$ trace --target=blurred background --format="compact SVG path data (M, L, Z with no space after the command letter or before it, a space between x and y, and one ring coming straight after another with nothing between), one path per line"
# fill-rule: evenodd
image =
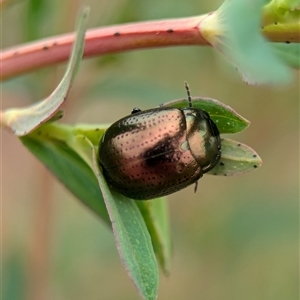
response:
M295 72L294 83L281 89L262 86L247 86L232 66L210 47L191 46L135 51L83 60L66 106L65 123L111 123L128 114L134 106L147 109L170 100L185 97L184 80L189 83L192 95L215 98L230 106L252 123L246 131L230 137L254 148L263 159L263 166L254 172L238 177L215 177L207 175L199 182L198 192L194 195L193 186L168 197L173 241L173 257L170 277L166 277L161 273L159 299L247 300L251 299L299 299L299 72ZM84 299L140 299L119 258L111 231L60 184L35 157L24 148L18 139L6 131L2 131L1 147L2 241L2 277L3 299L41 300ZM73 31L78 10L83 3L91 7L89 28L127 22L191 16L208 12L217 8L222 1L186 1L94 0L37 1L21 0L12 2L2 12L1 47L6 48L41 38ZM27 105L49 95L64 74L66 63L8 80L2 84L2 108Z

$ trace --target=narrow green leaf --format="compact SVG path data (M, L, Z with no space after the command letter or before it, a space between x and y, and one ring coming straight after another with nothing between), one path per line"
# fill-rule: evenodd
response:
M120 256L129 275L143 298L149 300L156 299L157 295L159 278L158 268L150 236L140 211L137 206L135 201L125 197L109 189L103 176L99 169L93 144L89 142L92 152L93 157L94 171L97 176L98 180L111 221Z
M262 164L262 160L254 150L248 146L244 144L228 139L222 139L222 150L221 159L217 166L210 170L207 174L215 175L234 176L239 175L253 171L260 167Z
M46 167L83 203L98 215L105 223L110 224L110 222L100 189L96 178L92 170L77 153L68 146L65 142L45 136L38 131L20 138L22 142ZM40 133L40 139L38 136Z
M2 124L12 130L16 135L21 136L26 135L45 122L53 117L65 101L78 68L83 54L87 20L89 12L89 8L85 8L82 12L79 18L77 33L72 52L67 69L63 78L57 87L48 98L45 99L28 107L22 108L9 109L5 111L2 116L3 119Z
M196 108L202 109L208 113L212 119L216 124L221 134L228 133L236 133L241 131L247 128L251 123L236 112L230 107L214 99L203 97L192 97L193 107ZM163 104L163 106L174 107L181 108L188 107L188 99L179 99L175 100Z
M152 240L152 244L157 258L164 273L167 275L170 273L171 255L171 235L170 230L168 208L167 203L165 198L160 198L149 201L138 201L136 202L141 212L147 227Z

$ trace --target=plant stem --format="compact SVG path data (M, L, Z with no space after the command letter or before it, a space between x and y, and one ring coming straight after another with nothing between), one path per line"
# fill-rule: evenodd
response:
M104 27L90 30L86 33L86 41L84 57L89 57L111 53L137 49L160 47L179 45L207 45L208 43L201 35L199 29L199 25L206 15L196 17L177 19L170 19L166 20L124 24L115 26ZM68 60L75 34L71 33L37 41L30 44L20 46L3 51L0 58L1 74L1 80L5 79L43 67Z
M135 23L124 24L87 30L85 40L85 44L84 57L90 57L112 53L121 52L138 49L173 46L194 45L210 45L208 41L204 39L201 33L201 22L211 13L194 17L175 19L169 19ZM68 60L75 37L75 33L71 33L40 40L32 43L19 46L5 50L0 55L0 79L4 80L14 76ZM281 27L264 27L262 33L272 42L300 42L299 29L298 23L289 28L285 27L283 31Z

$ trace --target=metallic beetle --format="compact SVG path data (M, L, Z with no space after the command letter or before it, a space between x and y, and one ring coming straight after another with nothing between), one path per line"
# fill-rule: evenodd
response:
M133 109L132 114L121 119L110 126L103 136L99 146L99 162L108 183L118 192L132 199L143 200L151 199L170 194L180 190L196 182L195 191L199 179L219 162L221 154L221 142L218 129L207 113L200 109L193 108L189 90L186 83L189 102L189 107L183 109L168 107L162 107L141 111L137 107Z

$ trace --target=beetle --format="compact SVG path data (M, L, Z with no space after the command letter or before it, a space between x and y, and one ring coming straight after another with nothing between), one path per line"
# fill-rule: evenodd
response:
M126 116L112 124L105 132L99 145L99 162L106 180L113 189L130 198L138 200L147 200L171 194L195 183L195 191L196 193L198 180L219 162L221 155L221 141L218 129L206 111L193 107L189 87L185 82L189 106L185 108L164 107L162 106L142 111L135 107L130 115Z

